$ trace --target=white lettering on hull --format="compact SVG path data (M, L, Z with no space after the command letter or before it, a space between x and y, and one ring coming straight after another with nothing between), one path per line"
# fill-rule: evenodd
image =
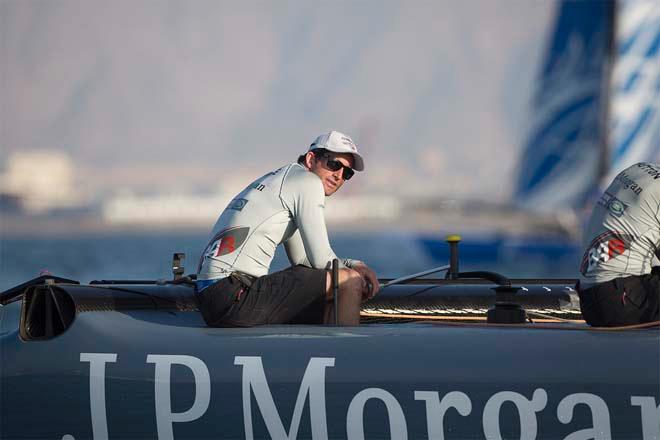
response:
M371 399L376 399L380 400L385 404L388 416L390 432L390 439L407 440L407 426L403 410L397 400L391 393L379 388L368 388L358 393L352 400L348 408L347 421L347 436L348 440L364 440L364 407L367 401Z
M415 400L422 400L426 402L426 416L428 428L428 439L444 440L444 418L445 414L450 408L454 408L462 416L466 416L470 414L472 410L472 404L468 396L462 392L454 391L448 393L443 397L442 401L440 401L438 392L424 391L414 391Z
M520 436L521 440L535 439L537 435L537 420L536 413L542 410L547 405L547 392L540 388L535 390L531 400L518 393L509 391L505 391L497 393L488 400L483 411L483 431L487 439L502 440L500 428L500 412L502 404L506 402L512 402L516 407L518 411L520 419Z
M145 362L155 364L154 384L155 392L155 406L158 440L174 440L173 423L189 422L199 418L207 411L210 401L210 376L206 366L199 358L183 355L162 355L148 354ZM173 413L171 409L171 368L174 364L186 366L193 372L195 387L195 399L192 406L186 411L179 413Z
M631 406L639 406L641 411L642 426L643 440L653 440L660 439L660 405L656 406L656 402L654 397L631 396Z
M576 393L565 397L558 405L557 412L557 416L559 421L564 424L570 423L572 419L575 406L579 404L587 405L590 409L592 414L593 427L577 431L567 436L564 440L611 440L610 416L608 408L604 401L599 397L593 394L585 393Z
M261 356L235 356L233 365L242 366L242 391L243 417L246 439L254 439L254 433L251 404L253 395L270 436L274 439L296 440L305 404L308 400L313 440L328 440L326 400L326 368L335 366L335 358L313 357L309 360L299 388L292 419L288 431L285 429L268 384ZM154 364L154 395L158 440L174 440L173 424L191 422L204 416L211 402L211 381L208 368L202 360L194 356L149 354L145 362ZM482 416L483 432L487 439L501 439L500 414L502 405L507 402L515 404L520 420L520 439L536 439L538 432L537 414L545 409L549 398L545 389L537 388L530 399L515 391L501 391L491 396L485 404ZM387 413L391 438L408 439L408 432L404 409L394 395L382 388L367 388L360 391L351 399L346 416L346 433L348 439L365 439L364 414L366 403L373 398L384 402ZM605 401L597 395L586 393L575 393L564 397L557 406L557 420L564 425L571 423L576 405L586 405L592 413L592 427L571 433L563 440L611 439L611 425L609 409ZM93 440L109 440L106 404L106 363L117 363L117 353L80 353L80 362L89 362L90 406ZM428 438L444 440L444 416L452 408L465 418L474 410L470 396L460 391L449 392L441 398L437 391L414 391L414 399L425 403ZM191 407L184 412L172 413L171 370L173 365L181 365L191 369L194 379L195 399ZM653 396L630 396L630 404L640 408L641 430L644 440L660 439L660 407ZM75 440L72 434L65 434L61 440Z
M254 439L253 430L251 400L251 394L253 393L266 426L272 439L296 439L306 398L309 394L311 424L312 428L312 439L327 440L328 436L327 431L325 387L325 368L334 366L335 358L311 358L304 374L298 394L291 423L288 434L285 430L266 380L261 357L235 356L234 365L243 365L242 386L242 397L246 440Z
M90 405L92 424L93 440L108 440L108 434L105 389L105 363L115 363L117 360L117 354L111 353L80 353L80 362L90 362L89 382L90 386Z

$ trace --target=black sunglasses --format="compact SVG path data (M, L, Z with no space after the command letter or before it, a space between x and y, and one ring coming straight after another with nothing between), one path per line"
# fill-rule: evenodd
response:
M339 161L335 159L331 159L329 155L323 155L322 158L326 160L326 165L329 170L334 172L339 170L343 168L342 176L344 180L350 180L353 175L354 175L355 171L351 168L344 165Z

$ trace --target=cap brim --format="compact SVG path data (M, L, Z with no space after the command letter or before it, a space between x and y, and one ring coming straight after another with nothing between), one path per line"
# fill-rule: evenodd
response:
M357 153L350 153L353 155L354 159L353 169L357 171L363 171L364 169L364 162L362 156Z

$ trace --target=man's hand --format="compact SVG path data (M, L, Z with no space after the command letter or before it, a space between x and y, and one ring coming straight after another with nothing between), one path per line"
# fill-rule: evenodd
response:
M365 264L363 263L358 263L351 268L359 273L365 281L363 291L362 298L364 302L374 297L380 289L380 285L377 277L374 271Z

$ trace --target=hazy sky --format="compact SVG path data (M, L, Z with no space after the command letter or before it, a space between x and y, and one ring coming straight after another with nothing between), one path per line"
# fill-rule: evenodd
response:
M556 3L548 0L386 1L148 1L0 0L0 168L10 152L36 148L62 149L73 155L88 186L102 192L123 187L167 189L176 185L197 189L223 184L227 178L248 181L260 173L295 159L320 132L335 128L350 134L364 153L367 170L355 188L388 184L411 191L507 199L527 122L526 114L533 77L536 73Z

